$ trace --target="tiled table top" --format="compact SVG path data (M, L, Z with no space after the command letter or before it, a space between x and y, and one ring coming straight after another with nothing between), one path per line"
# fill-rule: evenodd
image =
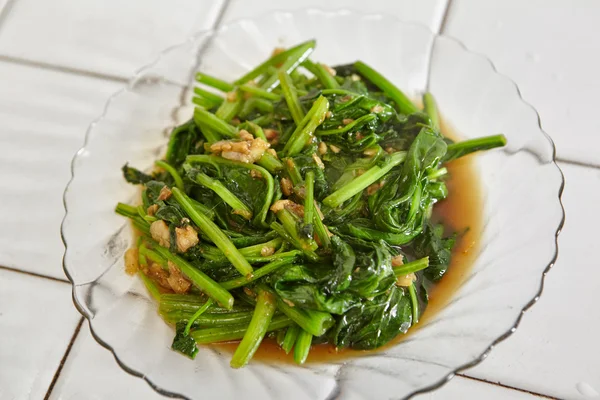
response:
M575 399L600 398L599 315L594 308L600 297L595 238L591 231L598 221L592 207L600 203L600 157L596 150L600 124L595 116L600 79L595 75L599 68L600 2L592 0L538 0L525 2L514 0L389 0L351 1L282 0L278 2L234 0L180 0L168 2L157 0L55 0L0 0L0 148L0 171L13 179L0 181L2 195L0 246L0 371L0 399L109 399L113 398L162 399L143 381L121 371L108 351L97 345L70 301L70 289L61 269L62 246L58 232L62 214L62 191L68 179L71 156L81 144L86 127L99 114L107 97L123 85L132 72L152 60L161 49L184 40L189 33L239 18L255 16L273 9L295 9L304 7L347 8L392 14L404 20L417 21L462 40L470 49L488 55L500 72L516 80L525 98L539 110L544 128L555 140L567 183L563 197L568 219L559 241L561 253L557 264L547 278L544 296L525 318L515 335L498 347L484 363L456 378L438 391L418 397L422 399L532 399L541 397ZM43 179L52 171L53 180ZM31 218L21 218L25 211Z

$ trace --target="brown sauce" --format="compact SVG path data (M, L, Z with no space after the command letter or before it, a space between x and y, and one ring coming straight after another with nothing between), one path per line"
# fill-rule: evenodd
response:
M449 231L465 233L459 237L453 250L451 264L447 272L438 284L429 291L429 303L418 324L410 328L407 334L399 336L390 343L376 350L362 351L344 349L337 351L333 346L328 344L312 346L307 362L323 362L349 358L384 350L389 346L400 345L402 340L415 332L434 317L449 301L468 275L478 252L479 239L481 235L481 223L482 209L481 192L478 172L476 168L476 155L471 155L451 162L445 165L449 172L449 177L446 181L449 193L447 198L434 206L433 219L442 221ZM293 351L286 355L273 339L265 339L252 359L268 362L288 362L293 363ZM233 354L237 346L237 342L211 345L216 350ZM460 140L460 136L456 134L448 125L442 121L442 131L446 137L456 140Z

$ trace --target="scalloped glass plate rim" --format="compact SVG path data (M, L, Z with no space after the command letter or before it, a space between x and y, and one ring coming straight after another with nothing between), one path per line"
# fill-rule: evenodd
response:
M292 10L273 10L254 17L236 19L220 26L216 29L208 29L197 32L191 35L184 41L169 47L161 51L154 61L138 69L128 81L127 85L109 97L99 117L92 121L86 130L83 146L75 153L70 166L71 176L63 194L63 204L65 211L60 231L65 250L63 258L63 270L72 286L72 299L76 308L88 322L92 336L99 344L111 352L118 364L124 371L145 381L156 391L164 396L186 398L186 396L164 389L158 386L142 372L132 369L122 362L113 347L97 335L91 323L91 319L79 302L75 290L75 282L70 272L66 260L68 248L65 232L65 222L68 212L67 193L76 173L76 162L82 153L86 150L90 134L98 123L103 120L114 99L133 89L144 73L160 62L163 56L174 50L199 37L204 36L210 37L228 28L228 26L252 21L273 14L317 13L334 16L352 13L359 13L359 11L347 8L333 11L311 7ZM458 39L432 31L429 27L419 22L406 21L396 17L375 13L366 13L361 16L367 19L371 18L378 19L384 18L393 19L402 24L413 25L423 28L431 33L433 37L441 37L448 39L457 44L467 52L480 58L490 65L493 72L510 82L515 88L518 100L533 110L537 119L537 128L550 144L552 151L552 163L558 171L561 179L556 199L562 214L554 235L554 252L550 261L541 273L538 291L530 301L522 307L514 323L508 328L506 332L495 339L480 355L469 362L457 367L440 380L431 384L424 388L411 392L406 398L436 390L445 384L458 373L466 369L472 368L482 362L496 345L506 339L514 333L519 325L525 312L535 304L543 292L545 276L554 265L558 256L558 237L565 222L565 214L562 202L562 197L565 181L564 176L556 162L556 147L550 136L542 129L539 114L533 106L524 100L516 83L510 78L498 72L494 64L487 56L470 50Z

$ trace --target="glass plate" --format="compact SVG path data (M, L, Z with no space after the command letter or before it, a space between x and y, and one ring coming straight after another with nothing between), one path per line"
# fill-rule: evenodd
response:
M213 31L200 32L184 43L165 50L154 63L141 69L126 88L112 96L100 117L89 127L83 148L73 157L72 178L64 194L66 214L61 230L65 245L64 270L73 285L73 299L80 312L87 318L96 341L111 351L125 371L143 378L160 393L192 399L232 398L341 399L405 398L441 386L458 371L479 363L495 344L512 334L523 314L540 296L544 276L557 257L557 237L565 215L560 201L564 180L554 160L554 145L541 129L536 111L522 99L514 82L496 72L489 60L468 50L454 39L437 35L421 24L405 23L393 17L345 11L310 10L275 12L256 18L236 21ZM333 65L347 63L360 59L375 67L410 96L417 97L427 89L434 94L447 121L466 139L501 132L507 136L508 147L479 155L477 161L483 192L482 236L477 258L459 290L446 307L398 345L359 358L300 366L254 361L240 371L229 368L229 356L212 347L202 347L194 362L170 350L174 331L161 320L139 280L124 274L123 253L133 242L131 226L113 211L117 201L134 200L138 189L124 182L120 169L127 161L139 168L148 168L162 155L169 130L191 116L190 89L194 71L200 70L231 81L269 56L274 47L291 45L314 38L319 42L312 59Z

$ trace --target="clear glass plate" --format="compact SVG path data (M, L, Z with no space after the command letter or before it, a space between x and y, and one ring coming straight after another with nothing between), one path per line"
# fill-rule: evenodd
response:
M214 31L201 32L184 43L165 50L155 62L139 71L127 87L110 98L101 117L89 126L84 146L72 160L73 177L64 194L66 214L61 231L65 245L64 270L73 285L73 299L80 312L88 319L95 339L112 352L125 371L143 378L160 393L194 399L233 398L342 399L404 398L439 387L457 372L480 362L495 344L513 333L522 315L540 296L544 276L557 257L556 239L565 217L560 200L564 179L554 160L554 145L541 129L536 111L522 100L515 83L497 73L488 59L470 52L454 39L436 35L420 24L405 23L391 17L346 11L303 10L295 12L273 12L258 18L237 21ZM363 357L301 367L295 365L255 362L238 371L229 368L229 355L210 347L202 347L194 362L170 350L173 331L160 318L139 280L124 274L123 255L134 239L129 224L113 211L117 201L134 200L138 190L123 181L120 169L127 161L139 168L148 168L162 154L170 128L191 116L190 87L196 69L231 81L269 56L274 47L293 45L312 38L319 40L313 59L333 65L362 60L376 68L413 98L426 90L433 92L447 121L466 139L501 132L509 139L507 148L479 155L477 164L483 188L483 212L481 246L473 267L451 302L399 345Z

